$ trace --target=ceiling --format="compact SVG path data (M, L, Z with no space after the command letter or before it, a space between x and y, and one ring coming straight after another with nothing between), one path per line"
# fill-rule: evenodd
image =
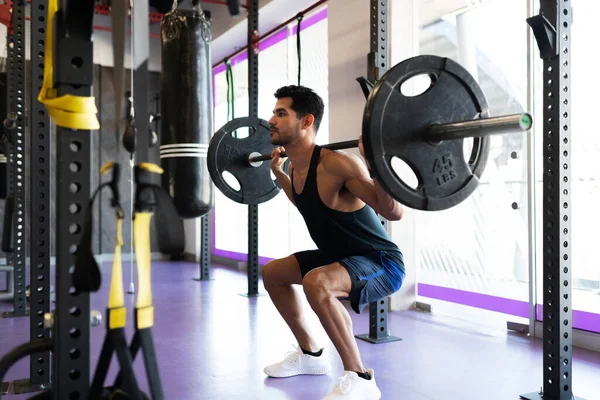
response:
M242 13L237 17L231 17L226 6L211 3L201 2L202 8L211 12L212 20L213 37L212 58L217 62L237 50L247 45L247 29L246 10L242 7ZM318 0L259 0L259 32L266 32L314 4ZM486 1L496 1L494 0L418 0L419 4L419 19L420 25L427 25L451 13L455 13ZM388 0L392 1L408 1L406 0ZM244 5L247 0L241 0Z

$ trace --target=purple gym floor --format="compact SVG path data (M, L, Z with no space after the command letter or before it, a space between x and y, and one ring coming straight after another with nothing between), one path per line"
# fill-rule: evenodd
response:
M166 400L216 400L229 399L318 400L334 386L343 371L339 358L329 342L325 341L326 353L334 362L334 371L328 376L270 379L263 374L265 364L277 361L292 348L293 338L267 296L249 299L239 295L247 290L246 273L219 266L212 267L212 281L198 282L193 280L200 271L195 263L153 262L155 320L154 337ZM541 341L468 323L444 316L410 311L390 313L389 324L391 334L403 337L402 341L376 345L358 341L365 366L373 368L384 399L402 400L501 399L519 399L519 394L537 391L542 384L542 356ZM600 354L574 348L573 381L576 395L588 400L598 399L600 391ZM27 318L0 319L0 356L29 337ZM106 303L110 264L104 264L104 287L92 297L93 309L104 311ZM106 331L102 327L92 328L92 372ZM28 378L28 360L24 359L10 370L6 380ZM368 329L368 310L359 316L351 312L356 333L366 333ZM142 359L138 357L136 368L141 386L148 390ZM324 336L313 313L310 318L320 338ZM129 284L129 266L124 263L125 286ZM31 395L3 396L7 399L26 399ZM1 311L12 309L11 303L1 303ZM112 382L116 364L114 359L108 382ZM130 306L134 304L135 296L125 295Z

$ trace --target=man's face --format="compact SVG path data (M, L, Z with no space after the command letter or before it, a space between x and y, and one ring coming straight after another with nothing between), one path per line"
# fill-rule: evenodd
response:
M298 119L295 111L291 108L292 98L282 98L277 100L273 113L273 115L269 120L271 131L271 142L273 145L284 146L292 142L302 135L302 128L305 118Z

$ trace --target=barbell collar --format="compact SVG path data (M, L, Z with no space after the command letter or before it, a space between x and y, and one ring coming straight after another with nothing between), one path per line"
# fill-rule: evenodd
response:
M531 129L533 119L529 113L522 113L496 117L486 118L457 122L441 124L436 124L429 127L428 132L428 138L430 142L435 143L445 140L452 140L463 139L473 137L481 137L518 132L524 132Z

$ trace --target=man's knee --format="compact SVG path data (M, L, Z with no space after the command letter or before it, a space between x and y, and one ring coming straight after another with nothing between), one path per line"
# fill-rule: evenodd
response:
M273 260L266 263L262 268L262 279L266 290L268 290L274 286L278 284L277 274L277 260Z
M321 301L325 298L331 296L331 285L328 278L326 274L322 273L318 270L313 270L307 274L304 278L302 282L303 289L306 296L309 302L316 301L316 302Z

